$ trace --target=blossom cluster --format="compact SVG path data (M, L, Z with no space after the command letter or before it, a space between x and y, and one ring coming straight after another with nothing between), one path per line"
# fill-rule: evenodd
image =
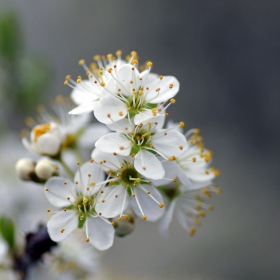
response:
M180 83L175 77L159 75L151 72L153 63L149 61L144 65L139 65L137 52L133 52L123 60L121 51L117 51L116 55L94 56L94 62L88 66L83 59L78 62L84 68L87 79L78 76L76 80L67 75L64 84L72 87L71 98L58 97L53 107L53 113L48 113L42 105L38 109L40 116L38 123L30 117L26 121L32 132L23 132L23 146L36 157L19 159L16 167L17 173L22 180L31 181L44 186L45 195L50 204L47 230L52 241L59 243L71 236L79 229L85 230L84 240L100 251L112 247L115 236L125 236L133 231L137 217L152 222L159 220L159 233L166 235L171 222L175 217L181 226L192 236L208 211L214 208L205 201L214 193L220 193L220 189L211 181L220 174L212 165L212 152L204 147L203 140L199 133L199 129L191 129L184 133L184 122L175 123L169 120L167 110L169 106L176 103L175 96L179 91ZM98 123L90 124L92 111Z

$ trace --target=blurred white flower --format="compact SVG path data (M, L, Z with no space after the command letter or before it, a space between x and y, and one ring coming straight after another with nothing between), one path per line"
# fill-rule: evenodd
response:
M27 150L33 154L53 156L56 156L59 152L62 140L62 136L59 127L56 123L52 122L50 123L40 125L36 125L32 130L30 136L30 140L29 142L25 136L22 140L24 146Z
M204 183L199 184L193 185L192 189L189 189L184 186L180 184L175 184L171 189L166 188L165 192L170 200L166 211L164 215L160 221L159 228L161 235L166 236L168 232L168 229L173 218L175 216L179 223L185 230L189 232L191 236L196 232L196 227L201 225L200 219L206 216L205 210L212 211L214 207L205 203L205 198L210 198L213 191L218 194L220 193L220 189L213 185L208 185Z
M51 218L47 224L48 231L50 236L53 241L59 242L63 240L79 227L83 227L86 233L86 241L91 243L95 247L100 250L105 250L112 246L114 235L114 229L110 222L103 218L101 213L97 213L95 209L96 199L96 194L100 188L104 181L103 174L99 166L87 162L79 168L75 175L74 183L69 180L58 177L53 177L48 180L45 186L45 190L46 196L50 203L57 207L63 207L63 209L51 217Z

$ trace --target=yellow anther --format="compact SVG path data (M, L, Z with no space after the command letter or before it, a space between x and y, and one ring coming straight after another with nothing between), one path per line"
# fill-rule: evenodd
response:
M84 59L80 59L82 60L79 60L78 64L81 65L85 64L85 60Z
M168 115L169 117L169 113L165 113L166 118Z
M174 156L171 156L167 159L170 161L175 161L176 159L177 158L173 155Z
M122 219L122 217L118 217L118 221L121 221Z
M209 211L213 211L213 209L214 209L212 205L209 205L208 208Z
M108 72L111 73L113 69L111 67L110 69L109 67Z
M209 175L209 171L207 170L205 170L205 174Z
M172 89L173 88L173 84L169 84L169 88Z
M173 182L177 182L177 178L175 176L172 180Z
M63 211L66 212L68 210L65 208L63 208Z
M200 133L200 129L195 129L194 132L194 134L199 134Z
M106 83L102 82L101 81L100 86L104 87L106 85L104 84Z
M179 149L182 150L183 150L183 146L181 145L179 145Z
M120 150L124 150L124 147L122 146L119 147Z
M138 61L137 60L133 60L132 63L133 65L137 65L138 63Z
M109 114L108 112L107 117L110 118L111 116L110 112Z
M159 79L162 80L163 78L162 74L161 76L160 74Z
M196 158L195 157L191 159L193 160L191 161L196 162Z
M195 233L196 232L196 228L195 227L191 227L189 232L190 236L193 236Z
M142 217L142 220L146 220L147 218L144 214Z
M80 216L79 218L81 221L84 220L84 216Z
M112 225L114 226L115 224L116 223L112 221L111 224Z
M131 54L134 58L135 57L137 56L137 52L136 51L132 51Z
M150 194L150 191L145 192L148 194Z
M47 210L47 212L50 212L51 211L49 207Z
M45 188L45 191L49 191L49 189L47 188Z
M102 190L100 190L100 193L103 194L105 192Z
M159 206L161 208L165 207L164 206L164 203L160 203Z
M179 124L180 128L183 128L185 126L184 122L180 122Z
M204 211L200 211L199 214L201 217L205 217L206 216Z
M89 242L91 240L88 238L86 238L86 242Z
M121 111L117 114L119 114L119 116L123 116L123 112Z
M67 80L69 80L71 77L71 75L66 75L65 78Z
M173 105L174 104L176 103L176 100L172 98L170 101Z
M65 80L64 83L64 85L68 85L68 80Z
M147 66L150 67L152 67L153 63L149 61L148 63L147 61Z
M116 56L121 56L122 55L122 51L121 50L117 50L119 51L116 51Z
M101 59L100 55L96 55L92 58L96 61L97 61Z
M63 228L59 231L62 233L66 230Z
M105 199L104 200L103 198L102 203L105 203Z
M124 217L124 219L128 220L129 219L129 215L125 214Z
M114 57L113 56L112 54L108 54L107 57L108 60L110 60Z

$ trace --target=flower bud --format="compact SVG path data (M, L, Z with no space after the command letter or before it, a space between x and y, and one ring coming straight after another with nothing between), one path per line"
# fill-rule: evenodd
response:
M32 159L28 158L22 158L17 161L15 168L18 175L20 179L25 180L31 180L32 174L34 174L35 170L35 164L36 164Z
M59 153L62 140L62 136L61 134L60 127L55 123L51 122L50 124L46 124L38 125L33 128L31 132L30 138L30 142L25 138L23 138L23 144L27 150L28 150L33 153L41 155L55 156Z
M39 179L43 180L47 180L54 175L56 171L54 163L47 159L42 159L36 164L35 168L35 172Z
M133 231L135 228L135 214L131 211L127 211L124 215L121 220L117 218L112 219L115 225L115 234L120 237L123 237L128 235L133 232Z

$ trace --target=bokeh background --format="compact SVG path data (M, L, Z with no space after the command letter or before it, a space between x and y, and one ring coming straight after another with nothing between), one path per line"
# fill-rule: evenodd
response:
M0 27L9 45L0 41L2 55L0 71L0 117L1 173L0 184L19 184L18 180L6 178L13 175L13 165L17 159L27 154L15 146L21 146L19 132L24 126L24 117L35 115L36 104L43 103L47 105L58 93L68 97L71 89L63 85L65 75L70 74L75 77L85 73L77 63L82 57L90 63L93 55L113 53L120 48L125 55L134 50L138 52L141 63L150 60L154 63L153 72L177 77L181 84L176 105L169 107L170 118L176 121L184 121L187 128L199 127L205 139L206 147L214 151L214 164L223 174L215 181L224 190L221 195L213 197L211 202L215 210L208 215L194 237L189 237L174 220L167 240L160 237L156 225L139 221L133 234L123 239L117 239L113 247L103 256L99 279L174 279L245 280L278 279L280 274L279 209L280 180L279 175L280 93L280 2L272 0L182 1L165 1L161 0L139 1L50 0L46 1L28 0L0 0ZM26 184L22 186L25 192L32 191Z

